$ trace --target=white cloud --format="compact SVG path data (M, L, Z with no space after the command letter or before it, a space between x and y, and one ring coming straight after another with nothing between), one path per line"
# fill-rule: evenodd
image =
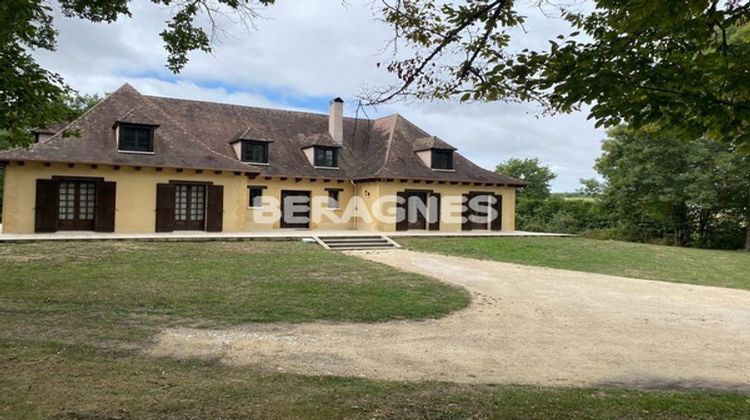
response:
M281 2L263 12L265 18L256 22L256 30L248 32L236 22L220 21L228 33L222 34L212 54L191 53L190 62L181 74L174 76L165 69L166 53L158 35L172 10L145 0L136 0L131 5L133 19L124 18L110 25L57 17L56 24L60 32L58 48L55 52L39 51L37 56L42 65L61 74L71 86L83 92L100 93L113 90L126 81L148 94L270 107L323 109L327 97L355 98L363 85L374 86L395 82L393 77L375 64L387 60L388 54L384 49L392 30L376 18L369 0L349 1L345 7L340 2L327 0L307 0L303 2ZM426 130L455 145L467 156L486 168L493 168L498 162L511 157L538 157L560 174L552 187L559 191L572 190L578 187L578 178L595 176L592 166L600 151L599 144L604 135L582 113L538 118L536 107L528 104L464 104L447 102L433 103L396 104L367 111L371 117L399 112ZM545 18L535 7L527 6L525 32L515 30L515 48L544 47L547 39L569 30L563 21ZM349 100L347 110L353 113L355 105ZM323 103L315 106L309 102L314 99Z

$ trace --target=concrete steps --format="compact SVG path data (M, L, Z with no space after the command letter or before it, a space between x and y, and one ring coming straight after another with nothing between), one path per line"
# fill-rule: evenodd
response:
M314 236L314 240L327 249L336 251L357 250L373 250L392 249L401 248L396 242L384 235L359 235L355 236Z

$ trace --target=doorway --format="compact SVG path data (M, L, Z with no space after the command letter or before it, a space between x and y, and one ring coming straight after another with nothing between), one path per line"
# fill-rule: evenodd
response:
M59 182L58 187L58 230L94 230L95 225L96 205L96 182L70 180Z
M417 230L439 230L440 222L440 195L429 191L406 191L397 193L398 198L396 216L396 231Z
M281 215L280 228L286 228L307 229L310 225L310 211L311 207L310 202L310 191L297 191L285 190L281 192Z
M204 230L205 225L206 191L206 186L199 184L175 184L175 206L174 208L175 230Z
M502 202L502 196L496 194L480 192L471 192L464 195L465 199L463 217L462 230L466 231L481 230L501 230Z

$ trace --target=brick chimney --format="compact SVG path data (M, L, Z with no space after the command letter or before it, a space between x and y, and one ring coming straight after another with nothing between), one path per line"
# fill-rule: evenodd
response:
M338 97L330 101L329 106L329 133L335 142L339 144L343 144L343 111L344 101L339 97Z

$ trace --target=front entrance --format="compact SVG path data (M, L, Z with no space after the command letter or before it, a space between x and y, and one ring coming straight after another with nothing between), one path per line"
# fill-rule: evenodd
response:
M206 191L206 186L201 184L175 184L175 206L174 208L175 230L204 230L205 225Z
M397 193L398 199L396 217L396 231L417 230L439 230L440 216L440 195L429 191L406 191Z
M280 223L280 228L288 228L307 229L310 225L310 216L311 200L309 191L296 191L286 190L281 192L281 211L282 215Z
M85 181L61 181L58 185L58 230L94 230L95 213L96 203L96 183Z

